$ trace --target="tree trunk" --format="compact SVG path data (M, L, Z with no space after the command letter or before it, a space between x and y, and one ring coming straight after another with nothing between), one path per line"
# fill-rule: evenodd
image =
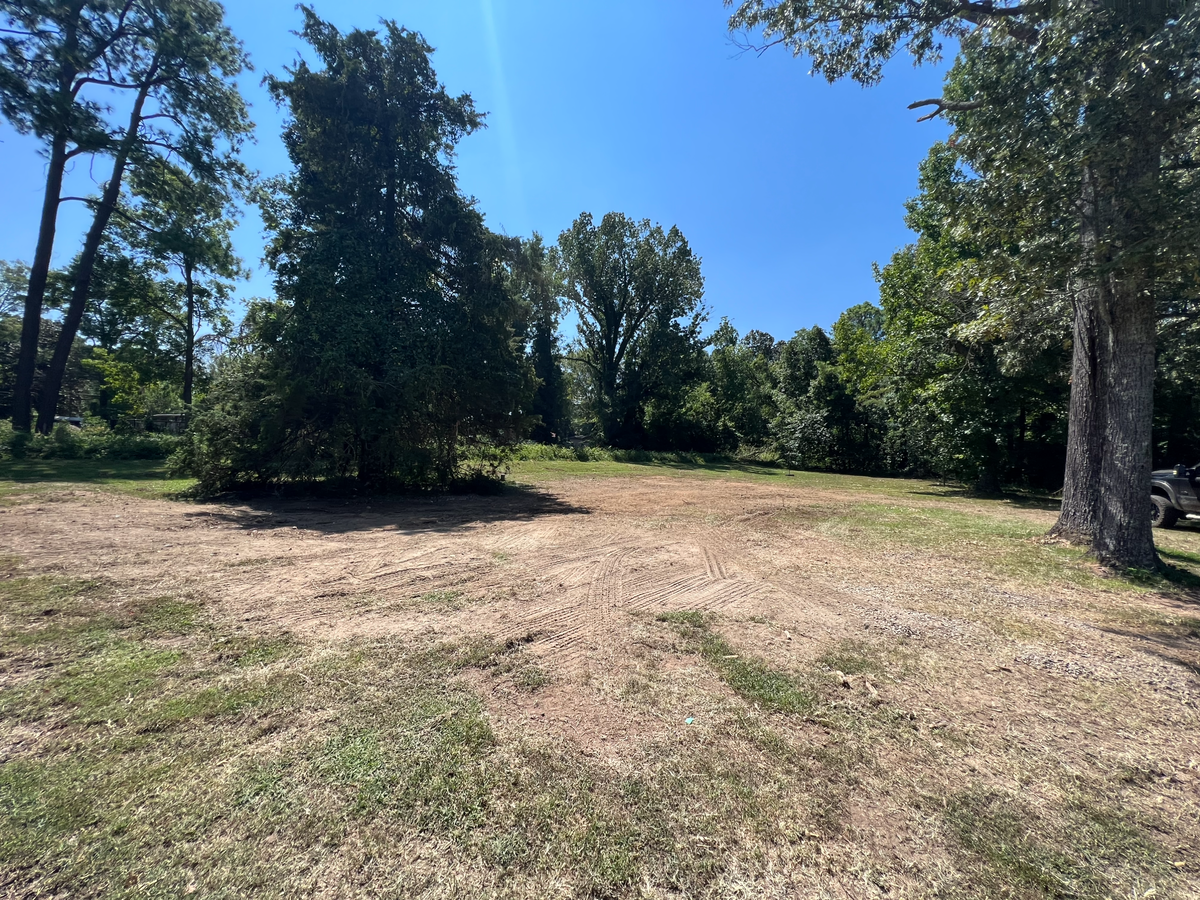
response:
M85 311L96 258L102 237L119 199L122 179L140 127L143 107L157 68L152 64L138 93L131 113L127 132L115 156L112 174L106 185L89 231L76 269L71 298L56 345L54 354L41 391L37 431L47 435L52 429L66 368L82 316Z
M70 136L69 111L75 103L76 54L78 49L78 24L85 2L78 2L69 8L69 13L64 22L64 36L62 52L63 67L58 73L58 101L66 107L58 112L67 119L60 119L52 140L37 244L29 278L13 397L12 426L17 430L29 432L32 424L32 391L36 366L43 301L50 268L63 176L68 155L66 147Z
M1155 571L1159 565L1150 522L1150 485L1156 329L1155 304L1149 286L1134 278L1122 278L1107 290L1100 323L1108 358L1103 366L1106 437L1101 463L1099 516L1091 549L1103 563Z
M1159 563L1151 529L1149 507L1156 331L1152 262L1137 252L1152 231L1161 144L1151 126L1152 103L1147 100L1129 129L1141 137L1132 150L1086 164L1082 178L1080 238L1083 264L1075 289L1074 341L1067 464L1062 512L1051 534L1086 543L1101 562L1119 568L1158 569Z
M24 312L12 407L12 425L14 429L29 432L32 424L32 390L35 373L43 303L49 272L56 229L56 223L66 158L67 133L63 131L55 136L52 142L37 245L30 273Z
M1067 453L1061 513L1050 534L1074 542L1090 544L1097 530L1099 518L1100 475L1104 446L1103 405L1100 391L1102 380L1099 370L1098 330L1096 316L1099 301L1095 284L1081 284L1076 287L1074 299L1073 352L1069 408Z
M184 267L186 295L186 325L185 348L185 363L182 396L184 405L190 410L192 403L194 372L194 354L196 329L195 314L195 298L192 263L187 262Z

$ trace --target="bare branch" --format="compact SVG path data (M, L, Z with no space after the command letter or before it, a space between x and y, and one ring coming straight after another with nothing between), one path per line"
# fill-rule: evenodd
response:
M933 98L914 102L907 107L910 110L932 105L936 107L934 111L917 119L918 123L930 120L945 112L954 112L978 109L986 105L983 100L961 101L948 101L941 98Z

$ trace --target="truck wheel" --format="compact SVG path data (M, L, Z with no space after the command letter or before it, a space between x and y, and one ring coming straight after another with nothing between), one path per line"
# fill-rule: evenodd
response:
M1172 528L1178 520L1179 513L1166 498L1158 496L1151 496L1152 503L1151 520L1152 527L1159 528Z

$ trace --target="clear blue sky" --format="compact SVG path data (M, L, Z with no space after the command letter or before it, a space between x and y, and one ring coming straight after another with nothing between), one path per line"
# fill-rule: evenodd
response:
M518 236L538 230L551 241L581 212L619 211L680 228L702 259L712 323L727 315L741 332L757 327L784 338L800 327L831 324L846 307L878 296L870 268L912 238L903 225L903 201L916 191L917 164L946 130L940 122L919 123L907 103L940 94L941 72L894 61L881 85L867 90L846 82L832 86L809 75L806 63L777 48L761 56L739 52L724 27L728 10L714 0L319 0L314 9L341 29L375 26L383 16L422 33L436 49L433 64L450 92L469 92L487 116L488 128L464 140L457 155L461 188L477 199L491 228ZM241 0L227 5L229 24L246 45L256 70L240 80L259 133L246 155L249 165L270 176L289 167L279 136L283 119L258 83L264 73L280 73L307 48L292 33L301 18L290 0ZM44 167L36 142L0 125L0 258L29 260L33 255ZM261 266L262 224L252 210L237 234L238 251L257 273L238 290L244 297L271 294L271 274ZM60 214L56 261L64 264L79 249L87 215L74 203ZM79 193L107 177L108 164L78 164L67 189Z

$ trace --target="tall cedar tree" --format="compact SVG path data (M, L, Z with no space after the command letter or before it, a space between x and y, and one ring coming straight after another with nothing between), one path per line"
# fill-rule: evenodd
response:
M269 421L256 424L247 442L257 444L257 461L231 467L231 477L263 480L351 475L367 483L392 478L445 481L455 475L463 442L512 440L521 435L534 380L512 330L520 310L508 287L508 267L515 244L488 231L475 207L457 189L452 161L456 142L482 125L469 95L449 97L430 66L431 48L420 35L385 21L380 31L355 30L344 35L304 7L301 37L317 51L320 69L302 60L285 76L266 79L271 94L290 114L283 138L295 170L267 205L267 219L276 234L267 252L285 310L268 318L279 331L266 349L267 387L274 394Z
M1199 118L1200 6L1193 0L1034 0L1010 3L982 0L744 0L731 19L731 28L763 29L767 39L810 57L815 70L831 80L847 76L867 85L879 81L884 63L903 47L920 63L938 58L941 38L960 39L963 49L947 81L945 97L918 101L912 106L946 114L958 128L957 145L991 199L988 221L1018 250L1027 279L1068 291L1074 308L1074 355L1064 503L1054 533L1087 543L1104 563L1152 569L1158 565L1147 512L1151 452L1156 316L1156 266L1176 267L1196 223L1193 161Z

